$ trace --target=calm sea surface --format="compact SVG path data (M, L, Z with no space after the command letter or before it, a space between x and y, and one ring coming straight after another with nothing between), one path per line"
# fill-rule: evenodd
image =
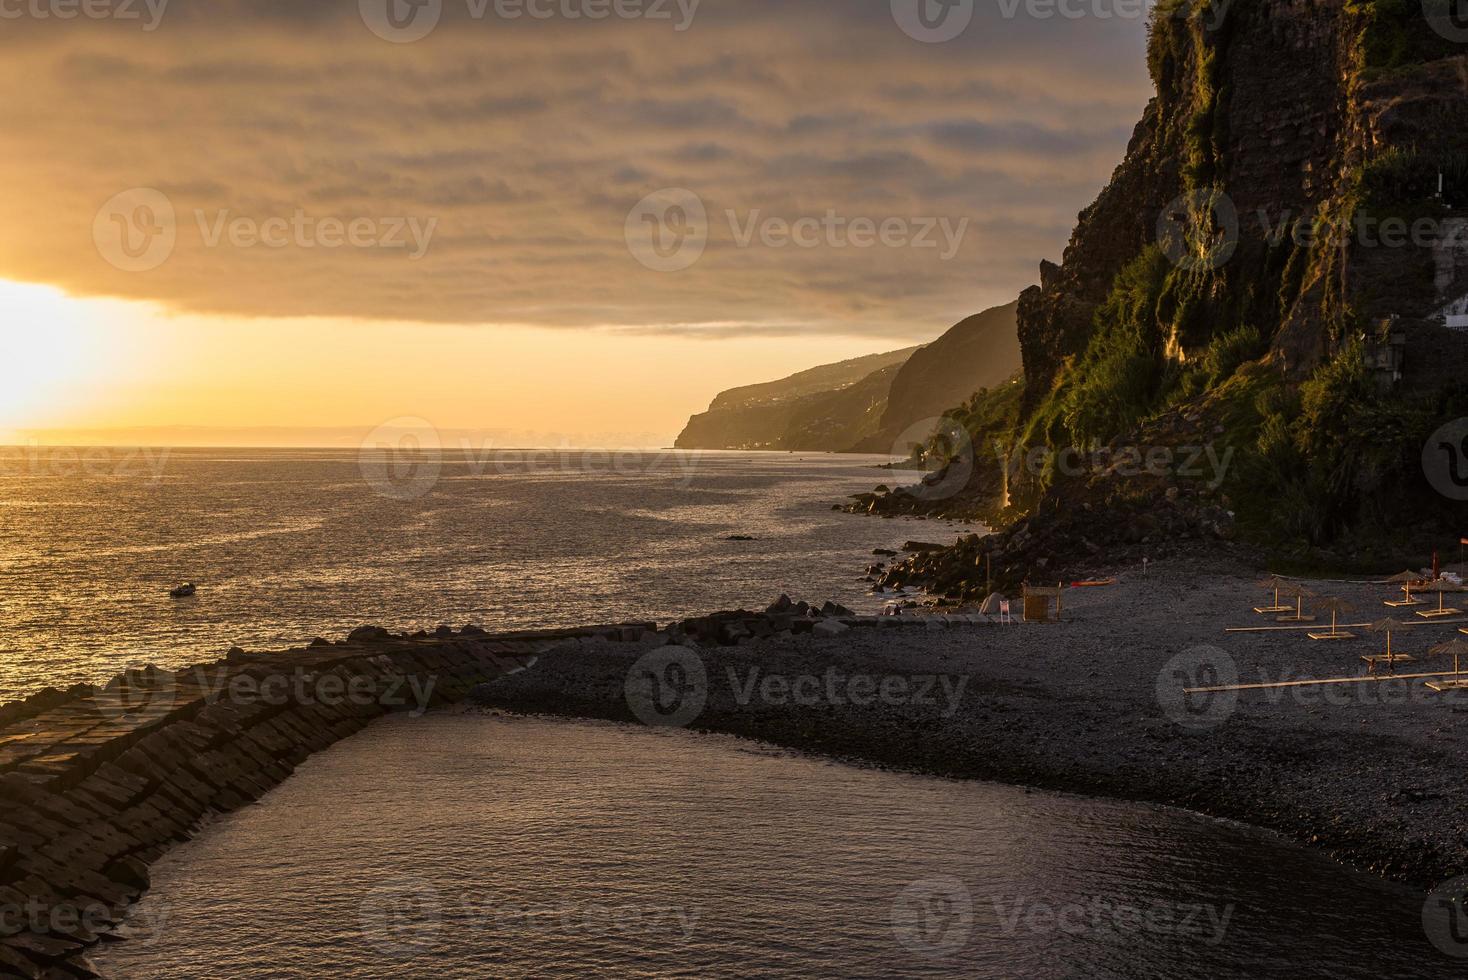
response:
M850 768L720 737L596 724L452 714L390 717L312 759L261 803L224 818L155 866L153 889L132 914L131 941L106 948L99 965L119 977L795 977L967 976L989 978L1454 977L1463 969L1429 948L1418 925L1423 896L1345 870L1265 833L1179 811Z
M153 452L28 450L6 456L0 466L0 703L52 684L105 680L124 667L148 664L175 667L220 657L232 644L258 650L340 635L365 622L405 629L474 623L494 629L678 618L731 607L767 604L779 594L872 608L861 576L875 546L897 545L918 532L953 535L939 526L876 520L831 512L830 505L883 479L872 458L755 454L622 453L617 455L548 451L361 456L355 451L174 450ZM198 584L197 598L170 600L167 590L187 580ZM726 542L734 534L755 536L754 542Z

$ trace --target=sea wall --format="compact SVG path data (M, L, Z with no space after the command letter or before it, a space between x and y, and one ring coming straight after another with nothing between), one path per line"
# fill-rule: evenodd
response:
M51 690L0 708L0 976L96 976L86 957L87 949L105 937L149 884L149 867L176 842L190 838L203 821L257 800L312 755L392 710L417 712L458 699L478 683L515 672L561 644L590 637L611 641L637 640L654 627L650 623L490 635L474 627L401 637L367 626L337 644L315 639L308 647L265 653L231 650L227 659L174 671L150 668L121 675L105 686L79 685L67 691Z

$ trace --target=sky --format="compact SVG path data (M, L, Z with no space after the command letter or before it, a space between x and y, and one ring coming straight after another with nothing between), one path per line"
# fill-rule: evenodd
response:
M1011 301L1064 246L1076 217L1110 177L1149 95L1138 3L1114 0L958 0L943 20L921 0L0 0L0 133L0 350L13 378L0 392L0 438L107 441L120 430L175 430L159 441L206 441L201 428L228 442L309 443L323 432L415 418L443 427L502 430L582 445L663 445L721 389L782 376L813 365L930 340L963 316Z

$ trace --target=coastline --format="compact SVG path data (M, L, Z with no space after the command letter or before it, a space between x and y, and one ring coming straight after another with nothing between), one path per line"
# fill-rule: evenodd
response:
M882 620L851 618L847 630L741 636L733 645L691 644L706 676L704 703L686 727L729 734L865 765L1173 806L1274 831L1361 871L1426 890L1468 871L1468 840L1454 782L1468 760L1458 737L1468 731L1468 696L1434 693L1417 679L1243 693L1197 716L1181 712L1176 684L1160 678L1203 660L1235 665L1241 682L1358 674L1360 653L1374 652L1376 637L1358 630L1357 640L1317 644L1294 632L1225 634L1225 627L1260 625L1250 608L1262 597L1244 569L1216 573L1179 559L1123 575L1112 588L1068 592L1065 623L1045 625L982 625L953 617L896 629ZM686 635L664 632L629 645L585 641L550 652L531 669L475 688L471 703L520 713L642 723L628 703L627 678L640 657ZM904 686L906 700L859 704L841 693L842 679L858 675ZM1331 583L1330 591L1357 599L1362 620L1380 618L1367 604L1381 586ZM1456 627L1437 625L1397 644L1412 649L1455 636ZM808 678L806 704L795 703L800 678ZM933 678L919 700L920 679Z
M227 660L176 672L136 671L107 686L54 691L0 708L0 781L8 790L0 820L5 875L0 894L97 912L92 925L0 937L0 964L33 976L49 965L86 969L86 949L107 935L148 885L148 865L214 815L245 806L285 779L302 760L387 713L456 702L526 714L680 726L735 736L859 765L1176 807L1269 830L1361 871L1426 890L1468 871L1468 836L1456 798L1468 696L1429 692L1418 679L1249 693L1189 707L1172 676L1233 671L1241 683L1359 673L1358 657L1378 644L1362 630L1355 641L1312 643L1300 632L1225 633L1226 628L1266 623L1250 609L1264 597L1246 567L1223 570L1193 557L1123 572L1110 587L1067 590L1062 623L998 625L984 616L913 610L898 616L859 616L833 603L707 615L658 628L651 623L493 634L471 627L402 636L365 626L343 641L272 653L233 651ZM695 710L649 701L629 678L661 676L698 689ZM1316 590L1355 600L1358 620L1376 619L1386 586L1318 581ZM1399 635L1396 649L1414 652L1457 633L1456 619ZM261 697L275 681L311 681L276 700Z

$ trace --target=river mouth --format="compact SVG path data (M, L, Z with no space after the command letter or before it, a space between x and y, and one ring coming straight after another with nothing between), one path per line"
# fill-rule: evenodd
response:
M1308 961L1319 976L1459 975L1421 933L1421 894L1349 871L1263 831L1158 807L854 768L733 738L592 723L444 712L417 718L393 715L313 758L258 804L223 818L154 866L153 887L129 918L130 940L100 949L95 961L108 976L285 977L460 977L553 975L1123 977L1235 974Z

